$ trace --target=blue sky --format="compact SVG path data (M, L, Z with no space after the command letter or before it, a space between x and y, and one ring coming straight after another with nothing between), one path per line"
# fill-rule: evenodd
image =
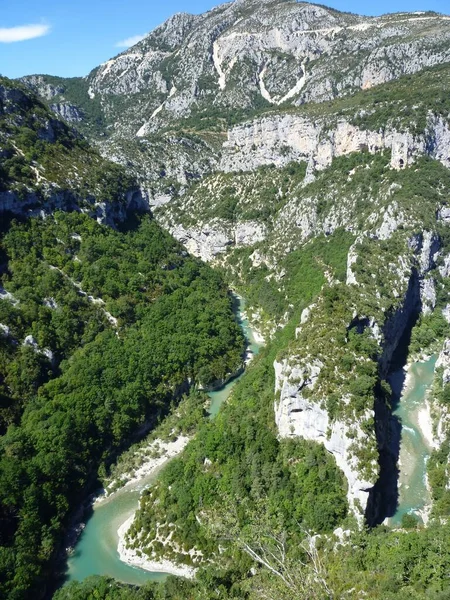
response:
M84 76L93 68L123 50L118 44L147 33L175 12L201 13L222 2L219 0L166 0L162 2L153 0L71 0L0 0L0 73L10 77L18 77L26 74L41 73L65 76ZM391 12L422 10L432 10L450 14L450 0L379 0L363 6L360 0L318 0L340 10L374 15Z

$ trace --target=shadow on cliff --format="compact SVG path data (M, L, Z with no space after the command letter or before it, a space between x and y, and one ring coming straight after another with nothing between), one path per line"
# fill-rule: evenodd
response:
M371 527L379 525L387 518L394 516L399 502L399 492L398 487L399 479L398 458L399 460L402 425L400 419L393 413L399 404L406 376L405 367L407 363L412 330L420 314L421 306L417 305L417 309L412 313L393 353L390 361L388 371L385 377L391 388L392 394L380 382L375 391L376 398L374 406L375 416L375 428L379 452L379 461L380 473L379 478L370 493L365 515L366 522Z

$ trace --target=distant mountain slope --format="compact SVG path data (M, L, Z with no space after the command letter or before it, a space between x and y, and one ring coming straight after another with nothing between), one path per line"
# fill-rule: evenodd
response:
M95 69L74 88L74 81L43 77L26 79L30 85L34 85L63 113L64 100L79 106L82 114L66 112L68 117L78 121L91 111L86 96L101 114L107 128L119 133L142 136L163 126L170 120L215 106L224 109L252 108L265 104L274 106L285 104L300 105L309 101L324 101L385 82L450 59L448 44L450 37L450 17L433 13L402 13L373 18L344 13L318 5L288 0L238 0L229 4L224 4L202 15L177 14L152 32L141 42Z
M2 77L0 83L0 211L10 211L18 214L35 209L74 208L96 214L100 220L124 219L127 205L140 199L140 193L135 179L120 166L104 159L80 135L49 110L47 106L22 85Z

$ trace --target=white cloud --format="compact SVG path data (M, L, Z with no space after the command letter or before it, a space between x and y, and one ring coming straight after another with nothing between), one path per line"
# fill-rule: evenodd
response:
M136 44L145 38L147 34L143 34L141 35L135 35L123 40L116 43L115 46L121 48L127 48L132 46Z
M51 28L49 25L41 24L29 24L31 25L26 25L7 28L0 28L0 43L6 43L19 42L43 36L49 33Z

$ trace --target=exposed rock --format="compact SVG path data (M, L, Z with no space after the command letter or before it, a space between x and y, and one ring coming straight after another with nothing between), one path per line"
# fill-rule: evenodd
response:
M400 211L396 203L391 203L388 207L382 218L382 223L376 232L376 236L380 239L385 240L389 239L399 228L405 224L405 218L404 214Z
M244 170L253 170L261 166L273 164L280 168L292 161L306 161L311 175L316 170L322 170L330 165L333 158L364 150L373 154L386 149L391 151L391 168L401 169L411 164L418 155L427 154L441 161L445 166L449 166L448 153L450 146L450 128L442 119L430 116L426 132L416 138L410 133L402 133L390 128L383 132L378 132L362 129L341 118L334 126L327 121L313 120L305 116L281 113L263 117L235 127L228 132L228 138L223 147L223 156L219 167L226 172ZM432 145L429 138L434 135Z
M82 121L83 117L81 110L74 105L69 103L57 103L49 106L53 111L58 114L67 121L76 123Z
M127 194L126 202L122 204L118 202L96 202L95 198L89 195L84 198L80 198L74 193L65 190L57 191L48 191L48 196L44 199L35 192L30 192L23 197L12 191L0 192L0 214L6 212L18 215L42 217L57 210L85 212L96 218L99 223L114 226L125 219L129 210L146 211L149 203L145 193L139 190L130 190Z
M175 227L170 230L171 234L178 240L185 245L189 252L207 262L211 262L216 256L225 252L230 246L237 247L251 246L256 243L264 240L266 233L265 227L261 224L251 221L240 222L233 227L225 227L225 225L218 221L205 224L200 228L189 228L187 229L180 225Z
M436 260L441 246L439 236L434 232L428 231L424 231L421 237L419 263L421 275L426 273L435 267Z
M435 281L431 276L422 280L420 286L420 294L422 306L422 314L430 314L434 309L436 305L436 296Z
M225 252L228 246L233 243L233 238L223 229L216 227L205 226L201 229L194 228L186 229L181 226L178 226L171 230L171 234L178 240L183 243L189 252L207 262L211 261L219 254Z
M369 410L361 417L359 422L350 424L339 420L331 421L326 410L314 402L310 401L301 394L304 388L313 388L321 368L321 363L308 363L302 367L289 365L286 360L280 363L274 362L276 385L276 392L280 392L280 399L275 404L275 419L280 437L293 437L297 436L323 444L327 450L333 454L337 464L343 472L348 482L348 500L353 513L362 521L370 493L377 479L367 481L361 477L358 462L352 452L352 447L356 440L365 440L367 435L362 426L365 421L373 418L374 412Z
M1 335L5 337L9 337L10 333L10 329L8 326L1 323L0 324L0 335Z
M238 223L235 229L235 243L236 247L251 246L256 243L264 240L266 236L266 230L263 224L251 221Z
M357 240L351 247L348 254L347 261L347 272L346 281L347 285L358 285L355 274L352 269L352 265L357 261L358 255L356 251L356 245L360 242Z

